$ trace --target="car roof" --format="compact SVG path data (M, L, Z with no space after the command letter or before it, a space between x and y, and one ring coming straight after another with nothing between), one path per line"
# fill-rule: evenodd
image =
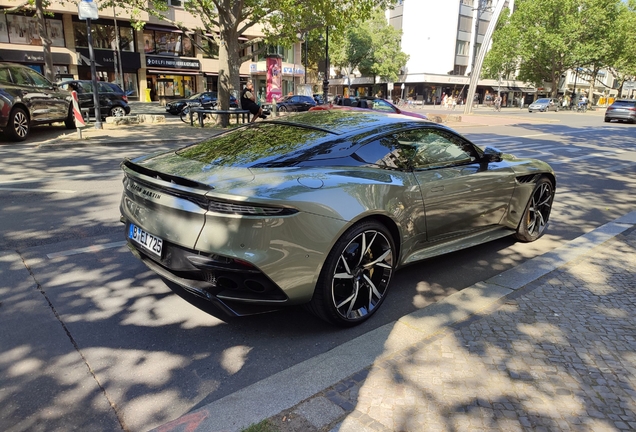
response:
M324 110L312 111L290 115L280 119L267 121L267 122L288 124L319 129L337 135L349 136L353 138L357 135L364 135L373 130L386 127L402 127L417 123L422 124L434 124L425 120L399 115L366 110L358 110L326 109Z

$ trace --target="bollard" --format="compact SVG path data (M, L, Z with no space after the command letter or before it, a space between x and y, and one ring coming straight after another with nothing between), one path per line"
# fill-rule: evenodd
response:
M72 95L73 113L76 127L79 139L82 139L82 135L81 126L85 127L86 125L82 114L79 105L77 93L75 90L71 92Z

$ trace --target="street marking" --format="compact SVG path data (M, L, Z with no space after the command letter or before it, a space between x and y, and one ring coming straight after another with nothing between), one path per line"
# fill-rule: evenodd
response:
M14 188L10 188L0 187L0 191L26 192L45 193L57 193L72 194L76 193L76 191L70 190L58 190L40 189L36 189Z
M47 254L47 258L51 259L59 257L64 257L86 253L93 253L102 251L108 249L113 248L117 248L126 245L126 241L118 241L120 242L115 242L98 245L93 245L88 247L75 249L70 250L56 253Z
M122 171L119 170L115 171L111 171L104 173L97 173L77 174L63 175L59 177L53 177L51 176L47 177L33 178L17 180L9 180L0 182L0 185L8 184L31 183L42 182L46 181L59 180L81 180L85 179L98 178L113 177L123 175Z

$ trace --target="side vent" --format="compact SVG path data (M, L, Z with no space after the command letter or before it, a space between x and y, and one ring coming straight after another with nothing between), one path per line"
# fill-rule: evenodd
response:
M534 182L535 178L538 175L534 174L531 174L527 175L516 177L516 180L519 184L532 183Z

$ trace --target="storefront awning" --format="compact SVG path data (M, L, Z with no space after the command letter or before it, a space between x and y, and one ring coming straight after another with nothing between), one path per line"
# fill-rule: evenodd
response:
M172 69L174 70L147 70L147 73L155 74L172 75L201 75L201 72L187 71L180 70L176 70Z

